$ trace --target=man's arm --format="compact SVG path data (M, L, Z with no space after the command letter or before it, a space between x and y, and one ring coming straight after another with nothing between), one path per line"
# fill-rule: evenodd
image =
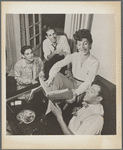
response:
M104 120L103 122L103 117L99 115L95 115L97 114L93 115L89 117L82 122L80 122L80 127L79 125L78 129L75 134L78 135L97 135L101 134L101 133L103 126Z
M32 80L28 78L22 76L21 68L19 64L15 64L14 68L15 78L19 84L27 84L25 85L30 84L32 83Z
M54 51L54 47L51 46L51 45L49 45L47 38L46 40L44 40L44 42L43 42L43 52L44 52L44 56L46 60L48 60L48 61L54 57L56 54L59 54L59 51L57 50ZM51 47L50 46L51 46ZM50 49L51 48L51 49ZM51 52L52 51L52 52Z
M67 54L65 55L67 55L71 54L70 47L67 40L66 36L63 36L63 42L65 46L63 51Z
M67 135L73 135L73 133L67 126L63 119L62 114L60 107L56 104L56 107L50 100L50 106L52 111L56 117L61 127L64 134Z
M57 53L58 55L58 51L56 50L51 53L52 54L47 55L47 59L48 61L53 58Z

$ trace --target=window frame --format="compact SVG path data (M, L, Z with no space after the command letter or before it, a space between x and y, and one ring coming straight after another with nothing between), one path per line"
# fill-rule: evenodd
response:
M25 14L25 23L26 33L26 37L27 45L30 45L30 40L33 39L34 39L34 47L31 49L33 49L33 53L34 52L41 47L41 41L42 43L41 38L42 33L41 28L42 21L41 18L41 14L37 14L39 15L39 21L37 22L35 22L35 15L38 15L36 14L30 14L33 15L33 24L29 26L29 17L28 19L29 14ZM30 39L30 35L29 30L32 26L33 28L33 33L34 33L32 37ZM39 32L40 33L36 34L35 27L38 23L39 25ZM36 45L36 38L39 34L39 43L40 44ZM41 56L41 51L40 54Z

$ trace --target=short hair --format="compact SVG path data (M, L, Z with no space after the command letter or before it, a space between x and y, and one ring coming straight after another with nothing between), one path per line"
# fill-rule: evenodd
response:
M54 30L56 32L55 28L51 26L47 26L45 25L42 30L43 30L44 37L45 36L47 36L47 31L52 30Z
M76 31L74 35L73 36L75 40L76 44L78 42L76 41L80 41L83 39L81 38L86 38L89 42L91 45L93 41L92 36L89 30L87 29L84 29Z
M106 99L110 96L110 92L107 86L106 86L99 80L97 80L93 82L92 85L95 84L99 86L100 87L100 91L98 92L98 96L100 96L104 99Z
M24 53L27 49L31 49L32 50L31 46L27 45L25 47L24 45L21 49L21 54L25 55L24 54Z

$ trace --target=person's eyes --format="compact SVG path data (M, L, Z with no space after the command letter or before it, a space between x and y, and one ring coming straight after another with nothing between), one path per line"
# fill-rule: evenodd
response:
M94 93L94 90L91 90L91 93Z
M81 46L81 43L77 43L78 46Z
M89 43L85 42L84 41L84 45L87 45Z

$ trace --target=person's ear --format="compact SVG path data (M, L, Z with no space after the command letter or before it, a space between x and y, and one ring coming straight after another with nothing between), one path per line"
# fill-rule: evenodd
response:
M98 96L97 99L98 101L102 101L103 98L100 96Z
M48 39L48 36L45 36L46 39Z
M90 50L92 48L92 44L90 44Z
M22 53L22 59L25 59L25 57Z

